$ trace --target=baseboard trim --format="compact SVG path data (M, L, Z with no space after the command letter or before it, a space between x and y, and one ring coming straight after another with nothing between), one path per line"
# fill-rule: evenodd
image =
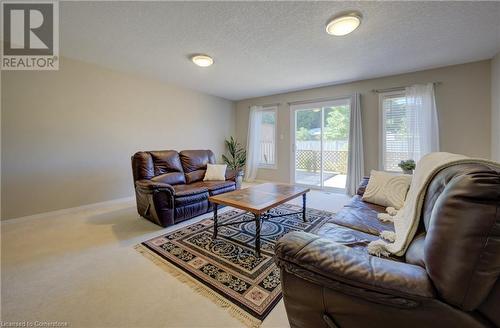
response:
M37 219L41 218L45 218L49 216L54 216L68 214L72 214L79 211L93 209L108 205L115 205L128 203L134 200L136 196L127 197L116 199L100 202L88 204L80 206L62 209L30 215L21 217L11 218L2 218L1 223L2 225L21 221Z

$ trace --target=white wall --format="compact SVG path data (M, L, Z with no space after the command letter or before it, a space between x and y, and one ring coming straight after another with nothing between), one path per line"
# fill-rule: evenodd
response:
M500 52L492 59L491 68L491 103L492 107L491 120L491 149L492 159L500 162Z
M348 96L356 92L361 93L361 97L365 160L365 173L378 168L379 156L378 95L371 90L376 89L404 86L417 83L424 83L438 81L442 83L436 87L436 97L440 126L440 150L485 158L490 158L491 148L491 84L490 77L491 71L490 60L483 61L428 70L349 83L305 90L263 97L248 99L237 102L236 125L237 136L241 142L246 143L249 109L249 105L260 105L280 103L278 114L278 169L259 169L258 179L289 182L291 153L290 138L290 111L288 102L300 101L321 98Z
M130 159L131 155L138 150L168 149L212 149L219 160L224 148L224 138L234 134L234 102L206 94L111 70L83 62L62 58L59 71L16 71L2 72L2 166L2 218L11 218L114 199L133 195L133 189Z

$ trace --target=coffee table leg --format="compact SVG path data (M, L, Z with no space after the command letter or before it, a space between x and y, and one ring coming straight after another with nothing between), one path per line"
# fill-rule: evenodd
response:
M215 239L217 238L218 230L218 204L214 204L213 217L214 224L213 229L213 239Z
M302 208L303 221L306 222L307 222L306 209L306 194L305 192L302 196L303 210Z
M259 257L260 257L260 248L261 222L261 218L260 214L254 214L255 218L256 232L255 231L256 236L255 243L255 248L256 256Z

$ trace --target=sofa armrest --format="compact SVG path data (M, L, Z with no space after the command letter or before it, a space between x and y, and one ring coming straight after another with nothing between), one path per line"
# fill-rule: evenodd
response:
M358 186L357 193L359 196L363 196L366 190L366 188L368 184L369 180L369 176L365 176L360 182Z
M225 179L231 181L236 181L236 177L237 171L232 169L226 169L225 175Z
M434 298L435 293L426 271L418 266L376 257L306 232L293 232L285 235L278 242L275 249L275 260L280 268L303 279L347 294L356 296L371 301L401 307L415 307L422 301Z
M142 179L144 180L140 180L136 181L135 186L143 192L147 193L151 193L157 191L165 191L173 195L175 194L175 192L172 186L168 184L159 182L155 182L150 180L148 180Z

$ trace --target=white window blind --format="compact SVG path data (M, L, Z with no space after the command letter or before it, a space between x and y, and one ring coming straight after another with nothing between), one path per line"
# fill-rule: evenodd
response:
M408 112L405 91L380 94L381 124L382 137L381 144L381 157L382 161L381 165L383 170L390 171L402 171L398 166L400 161L404 160L420 158L419 154L415 154L414 149L420 150L419 141L419 136L411 132L410 126L414 125L416 120L415 113ZM410 143L413 150L410 152Z

